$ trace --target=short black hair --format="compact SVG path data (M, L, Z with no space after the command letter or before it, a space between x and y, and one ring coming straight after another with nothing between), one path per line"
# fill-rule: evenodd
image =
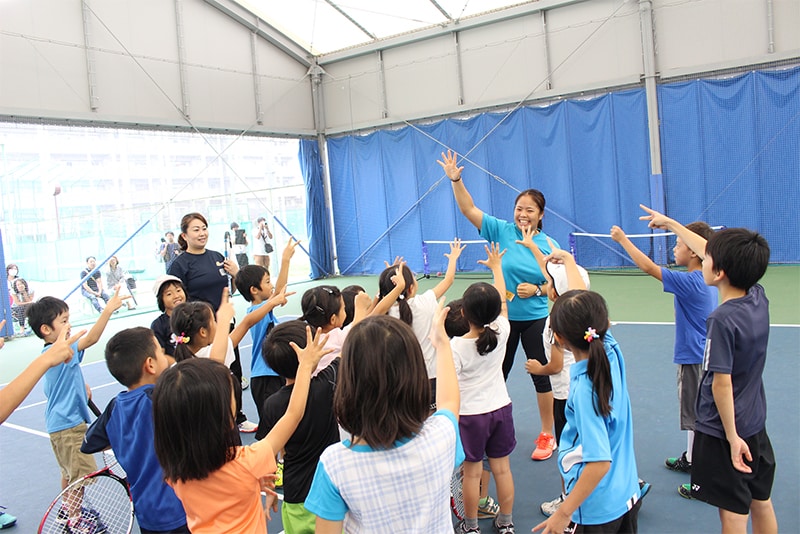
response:
M445 317L444 326L446 333L450 338L464 336L470 331L469 321L463 316L463 299L456 299L445 305L449 308L447 316Z
M268 269L263 266L253 264L249 264L241 268L235 277L235 283L236 287L243 297L249 302L253 302L253 297L250 291L251 287L259 288L264 276L269 274Z
M314 328L323 327L329 324L332 316L340 312L342 304L342 298L340 290L336 286L328 285L320 285L308 289L303 295L301 302L301 308L303 312L301 319L305 321Z
M156 356L153 341L155 337L153 331L144 327L135 327L122 330L114 335L107 343L105 349L105 358L108 369L112 376L124 386L129 387L141 381L143 365L147 358Z
M264 340L261 353L269 367L284 378L294 379L299 365L296 353L289 343L293 342L301 348L305 348L307 341L306 329L307 324L300 320L291 320L276 325Z
M69 310L68 304L64 301L55 297L49 296L45 296L39 300L30 304L25 312L28 319L29 325L38 338L45 339L41 332L41 327L46 324L52 328L54 320L62 313Z
M90 259L95 259L96 261L96 257L94 256L87 256L85 262L86 260L87 264Z
M236 222L232 222L230 226L231 229L234 229L239 228L239 224Z
M166 310L163 298L163 294L167 288L174 286L179 287L183 290L186 296L187 291L181 280L168 280L162 284L159 289L157 296L156 295L158 308L162 313Z
M768 243L764 237L756 232L743 228L727 228L713 234L706 244L705 254L712 259L714 272L723 271L733 287L747 291L762 278L769 264L770 250Z

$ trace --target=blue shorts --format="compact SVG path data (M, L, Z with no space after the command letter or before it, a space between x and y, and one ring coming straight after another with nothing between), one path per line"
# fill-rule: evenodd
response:
M492 412L475 415L460 415L459 420L459 428L461 439L465 454L465 460L469 462L481 462L485 456L489 458L502 458L510 455L516 446L515 432L511 402L509 404Z

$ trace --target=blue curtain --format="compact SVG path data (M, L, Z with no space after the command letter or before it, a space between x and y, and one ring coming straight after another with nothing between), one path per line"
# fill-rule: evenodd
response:
M728 79L698 80L659 86L662 145L662 158L667 210L671 217L682 222L702 220L714 225L749 228L763 234L770 244L772 262L800 262L800 224L796 215L800 202L800 67L778 71L756 71Z
M465 240L479 240L478 231L459 213L448 182L436 161L447 146L466 156L464 180L478 207L499 218L512 219L515 198L522 189L539 188L548 199L543 229L566 248L570 231L607 233L612 224L645 226L638 220L638 204L649 199L649 162L644 91L623 91L584 101L564 101L548 107L521 108L510 115L487 113L467 119L449 119L431 125L328 139L337 251L341 274L376 273L384 268L384 261L401 254L417 273L423 269L422 241L448 241L457 236ZM459 259L459 270L480 270L477 260L485 256L482 246L470 246ZM445 271L447 245L428 246L430 271ZM614 254L606 263L620 261Z
M322 166L318 144L317 140L301 140L299 148L299 158L302 175L306 186L307 202L306 221L309 240L309 253L311 261L311 278L316 279L334 274L332 251L331 233L325 199Z
M436 161L448 146L464 157L464 180L479 209L505 220L512 218L515 196L528 187L541 190L547 199L544 230L566 248L571 232L607 234L616 223L629 233L649 233L638 206L664 194L667 214L684 223L702 219L713 225L745 226L761 232L770 241L773 262L800 262L800 229L796 214L800 196L800 68L753 73L724 80L700 80L659 86L663 176L651 177L644 89L620 91L587 100L566 100L549 106L520 108L510 115L486 113L467 119L447 119L434 124L329 139L328 146L338 261L342 274L377 273L395 256L404 256L413 270L423 270L422 241L471 240L479 239L477 231L457 210L450 186ZM608 239L584 239L579 251L592 254L584 263L594 268L633 265L625 253ZM484 247L471 245L460 258L459 270L478 270ZM428 246L429 269L434 272L445 270L447 245ZM662 243L647 252L655 258L666 258L672 243Z

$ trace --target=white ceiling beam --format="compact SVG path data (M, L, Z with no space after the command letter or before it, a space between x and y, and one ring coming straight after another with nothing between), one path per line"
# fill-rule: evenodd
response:
M462 31L541 12L587 1L588 0L541 0L503 9L487 14L449 22L440 25L390 38L336 52L318 55L318 64L323 65L346 60L378 51L402 46L412 43L435 38L448 34L454 31Z
M208 4L215 8L278 48L290 57L307 68L311 67L312 63L310 59L314 54L253 13L232 0L203 0Z

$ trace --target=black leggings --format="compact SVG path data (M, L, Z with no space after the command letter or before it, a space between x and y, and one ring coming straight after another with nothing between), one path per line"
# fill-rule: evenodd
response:
M523 349L527 359L535 359L543 365L547 365L542 336L546 318L524 321L510 321L510 332L506 347L505 357L503 363L503 371L504 379L507 380L513 365L517 348L521 339ZM552 391L549 376L530 375L534 384L537 393L546 393Z

